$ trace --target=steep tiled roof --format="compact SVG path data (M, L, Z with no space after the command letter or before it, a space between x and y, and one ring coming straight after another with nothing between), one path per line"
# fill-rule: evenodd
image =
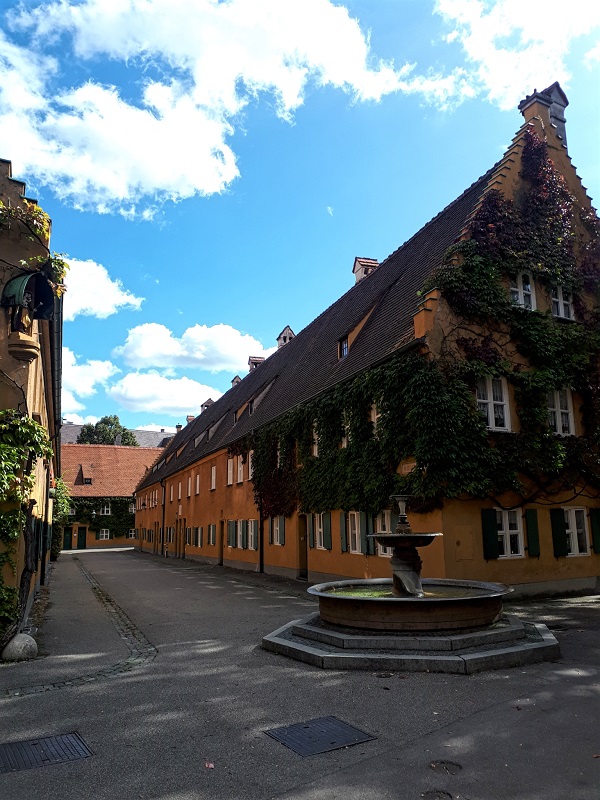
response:
M140 488L176 472L201 458L225 447L298 405L386 359L414 338L413 320L419 301L417 293L424 281L441 262L446 249L461 237L468 219L481 197L493 172L493 168L460 196L389 257L373 272L354 286L283 347L279 349L176 435L166 448L157 468L141 481ZM338 343L372 312L343 360L338 359ZM234 412L239 410L252 398L256 398L263 393L251 416L245 408L234 423Z
M63 479L68 486L73 497L130 497L146 472L163 452L163 448L148 448L110 445L62 444L61 451ZM86 484L84 479L91 479L91 484Z
M140 447L165 447L168 442L173 438L174 434L161 431L150 431L133 429L129 429L135 436L137 442ZM83 426L72 423L63 423L61 430L61 444L75 444Z

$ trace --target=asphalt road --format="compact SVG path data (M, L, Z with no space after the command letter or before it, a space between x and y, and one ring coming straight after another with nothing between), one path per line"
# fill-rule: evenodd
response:
M563 657L557 662L467 676L435 674L322 671L261 650L261 636L316 608L301 583L128 552L81 551L75 555L63 554L52 572L48 605L38 639L42 655L37 661L0 666L0 744L78 731L94 755L69 763L0 774L0 799L93 800L238 800L420 800L600 800L600 596L510 605L510 611L547 623L560 640ZM332 715L376 737L373 741L309 757L300 756L266 735L265 730Z

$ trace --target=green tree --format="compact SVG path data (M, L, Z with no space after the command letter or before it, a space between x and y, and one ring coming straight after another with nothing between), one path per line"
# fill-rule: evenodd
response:
M93 424L90 423L83 425L80 433L77 439L77 444L107 444L111 445L117 443L126 446L138 446L138 443L133 433L122 425L117 415L103 416L97 423ZM118 436L121 440L116 440Z
M59 557L62 547L64 526L67 522L69 518L69 512L71 504L71 497L69 489L61 477L56 479L53 507L53 519L51 549L51 560L55 561Z

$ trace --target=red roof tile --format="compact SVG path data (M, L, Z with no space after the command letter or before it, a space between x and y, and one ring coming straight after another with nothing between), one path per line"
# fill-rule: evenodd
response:
M68 486L73 497L130 497L146 472L164 452L163 448L150 448L108 445L63 444L61 448L62 472L63 479ZM91 479L91 484L85 483L85 479Z

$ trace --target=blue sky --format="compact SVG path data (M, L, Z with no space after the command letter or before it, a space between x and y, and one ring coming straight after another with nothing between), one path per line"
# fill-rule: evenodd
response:
M0 154L53 219L52 249L66 253L71 264L65 300L63 417L77 423L115 412L128 427L173 426L228 389L235 374L245 374L249 355L268 355L286 324L297 332L353 284L352 267L356 255L384 259L498 159L521 123L517 103L527 94L559 80L571 103L566 111L569 152L593 200L600 198L600 4L593 0L573 0L567 5L544 0L357 0L336 4L323 0L169 0L20 2L2 1L0 13Z

